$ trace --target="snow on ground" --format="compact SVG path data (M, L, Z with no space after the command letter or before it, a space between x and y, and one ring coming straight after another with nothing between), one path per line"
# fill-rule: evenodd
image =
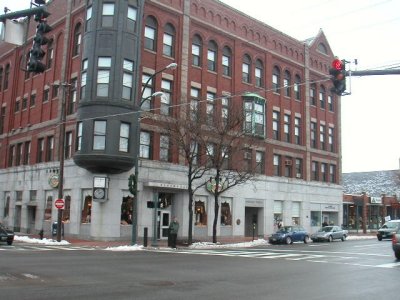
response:
M24 242L34 244L53 245L67 245L71 244L69 242L65 240L60 240L62 241L58 242L56 240L44 238L43 239L31 238L27 236L21 236L15 235L14 238L15 242L16 241Z
M258 246L267 245L269 244L267 240L263 239L258 239L253 241L240 243L226 244L206 242L200 242L194 243L188 247L189 249L226 248L242 248ZM59 242L55 240L43 238L44 239L31 238L27 236L21 236L15 235L14 240L21 242L29 243L33 244L52 245L70 245L69 241L63 240ZM125 245L105 248L105 250L112 251L137 251L147 249L141 245L134 244L136 245ZM351 235L347 237L347 240L355 240L374 239L377 237L374 235Z

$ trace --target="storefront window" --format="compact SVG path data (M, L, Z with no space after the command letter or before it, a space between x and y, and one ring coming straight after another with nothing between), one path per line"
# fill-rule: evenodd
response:
M320 227L321 225L321 212L319 211L311 211L311 226L315 226Z
M231 226L232 224L232 210L231 212L232 206L232 200L230 199L222 198L221 207L221 225L224 226Z
M283 202L281 201L274 201L274 226L275 230L279 229L282 225L283 227Z
M63 214L62 219L63 222L69 222L70 220L70 210L71 196L67 195L69 196L65 196L65 202Z
M197 200L199 201L195 201L195 225L198 226L206 226L207 224L207 217L206 206L206 202L201 200Z
M300 225L300 202L292 202L292 225Z
M51 220L52 214L52 196L48 196L46 200L46 205L45 209L44 218L46 220Z
M91 212L92 202L92 198L90 195L86 195L84 200L82 209L81 220L82 223L90 223L91 221Z
M132 224L132 212L133 202L133 198L129 196L122 198L121 211L121 224L123 225L127 225Z

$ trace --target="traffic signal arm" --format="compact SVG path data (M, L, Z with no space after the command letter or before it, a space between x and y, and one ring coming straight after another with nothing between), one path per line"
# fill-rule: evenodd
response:
M387 70L373 70L355 71L346 71L346 75L351 76L363 76L382 75L400 75L400 69L391 69Z

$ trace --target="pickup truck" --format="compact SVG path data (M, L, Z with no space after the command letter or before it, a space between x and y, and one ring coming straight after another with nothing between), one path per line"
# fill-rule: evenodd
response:
M321 228L318 231L311 235L311 239L313 242L324 241L332 242L333 240L338 239L345 241L348 235L348 231L343 229L339 226L325 226Z

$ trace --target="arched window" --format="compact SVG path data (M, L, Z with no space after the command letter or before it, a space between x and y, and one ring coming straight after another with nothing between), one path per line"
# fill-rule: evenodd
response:
M272 89L274 93L280 93L280 70L276 65L273 69L272 80Z
M264 69L262 61L258 59L257 61L256 59L255 72L255 83L257 87L262 87L263 85L264 75Z
M295 75L294 90L294 94L296 95L294 95L296 100L301 100L301 79L299 75Z
M232 53L230 48L226 46L223 49L222 61L223 75L227 76L231 76L232 60Z
M291 97L291 75L289 71L287 69L284 74L284 79L283 83L284 87L284 95L287 97Z
M73 49L73 56L79 55L80 53L81 42L82 34L82 30L81 32L82 27L80 23L78 23L75 27L74 32Z
M202 41L200 37L201 36L196 35L193 37L192 44L192 65L197 66L201 66L201 61L202 45Z
M210 41L208 44L207 61L208 70L212 71L216 71L217 52L217 45L214 41Z
M310 86L310 94L309 92L310 98L310 104L314 106L316 106L316 84L314 83L313 82Z
M47 69L50 69L52 67L52 63L54 58L54 50L53 39L50 39L47 45L46 64Z
M174 57L174 53L175 35L175 29L171 24L167 24L164 29L163 42L163 54L170 57Z
M156 51L157 45L157 21L152 17L147 17L145 25L145 29L144 36L145 38L144 47L149 50Z
M242 81L246 83L250 83L251 81L250 70L251 72L251 59L249 55L245 54L243 58L242 67Z

